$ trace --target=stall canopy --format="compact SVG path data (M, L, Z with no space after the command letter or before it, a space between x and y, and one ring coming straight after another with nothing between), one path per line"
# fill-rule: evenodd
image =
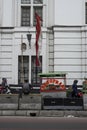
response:
M50 73L39 73L39 76L42 77L66 77L66 74L68 73L62 72L54 72Z
M50 78L63 79L64 81L65 86L66 84L66 74L68 73L64 72L62 72L58 71L60 72L55 72L43 73L39 73L39 75L42 79L45 78Z

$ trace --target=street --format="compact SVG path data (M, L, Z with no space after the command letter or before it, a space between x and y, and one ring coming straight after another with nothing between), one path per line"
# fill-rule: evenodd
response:
M87 130L87 118L84 118L80 117L82 118L70 117L72 116L68 117L15 117L17 116L13 117L6 117L2 116L1 118L0 116L0 130L26 130L24 129L29 130Z

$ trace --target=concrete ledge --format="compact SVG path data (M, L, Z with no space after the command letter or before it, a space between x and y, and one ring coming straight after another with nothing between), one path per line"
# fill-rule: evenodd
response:
M78 111L76 112L77 116L78 117L87 117L87 111Z
M2 110L1 112L1 116L15 116L15 110Z
M83 94L83 98L84 110L87 110L87 94Z
M19 107L20 110L41 110L41 104L39 103L21 103Z
M56 98L54 97L59 98L65 98L66 96L66 92L64 91L57 91L59 92L55 91L57 92L41 92L42 98L47 97L53 97Z
M28 95L22 95L22 97L20 101L22 103L33 103L31 102L37 103L41 103L41 95L39 94L30 94Z
M36 95L38 96L34 95L23 95L21 99L19 101L19 109L22 110L41 110L41 105L42 107L41 102L41 95Z
M0 94L0 110L17 110L18 109L19 95L17 94Z
M25 110L16 110L15 112L15 116L27 116L27 111Z
M27 111L27 116L31 116L36 117L34 116L39 116L40 111L38 110L39 111L34 110L36 111L32 110L29 110L31 111Z
M78 111L72 111L74 110L69 111L65 110L64 112L64 116L67 116L65 117L72 115L70 116L75 116L76 117L77 116L76 112Z
M18 103L19 94L0 94L0 103Z
M64 111L50 110L49 111L45 110L0 110L0 116L22 116L37 117L66 117L70 116L77 117L87 117L87 111Z
M62 111L53 110L49 111L47 110L44 110L40 111L40 112L39 116L48 117L53 117L51 116L58 117L63 117L64 116L64 112Z
M0 103L0 110L17 110L18 108L18 102L17 104L15 103Z

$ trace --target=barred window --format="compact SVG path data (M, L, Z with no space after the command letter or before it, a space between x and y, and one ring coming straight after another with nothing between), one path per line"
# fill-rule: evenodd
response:
M85 21L87 25L87 1L85 4Z
M42 20L42 13L43 7L39 7L35 6L33 7L34 13L33 18L34 16L33 20L34 18L34 22L33 24L35 27L36 22L35 13L36 11L37 13L41 18ZM41 23L42 25L42 22Z
M42 81L41 80L38 74L38 73L42 73L42 56L39 56L40 64L40 66L36 66L36 56L32 56L31 59L31 71L32 69L31 74L31 81L32 85L36 87L36 86L40 86Z
M41 18L42 20L43 18L43 0L21 0L21 26L31 26L31 25L35 26L36 24L35 12L37 12L37 13Z
M34 0L34 2L33 0L34 4L42 4L43 2L43 0Z
M25 81L23 80L29 79L29 56L18 56L18 83L23 83Z
M24 26L30 26L30 7L21 7L21 25Z
M31 2L31 0L21 0L21 4L30 4Z

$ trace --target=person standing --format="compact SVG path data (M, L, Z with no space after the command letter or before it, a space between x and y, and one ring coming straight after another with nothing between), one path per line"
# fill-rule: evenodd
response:
M2 78L2 83L1 84L4 89L7 85L7 79L6 78Z
M72 86L72 97L77 97L78 93L77 86L78 80L74 80Z
M83 86L83 90L87 90L87 78L84 78L84 80L82 84Z
M11 92L9 88L9 86L7 82L7 79L6 78L2 78L2 84L1 82L2 89L1 93L10 94Z

